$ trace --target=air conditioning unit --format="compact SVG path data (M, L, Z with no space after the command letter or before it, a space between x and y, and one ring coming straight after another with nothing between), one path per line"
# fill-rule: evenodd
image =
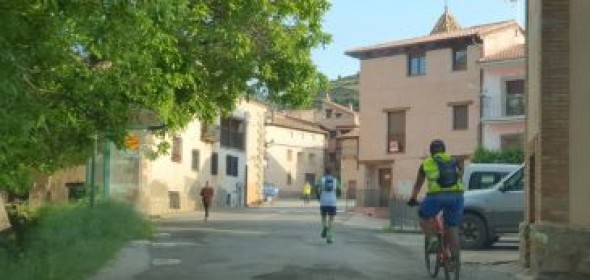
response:
M204 124L202 125L201 134L201 141L209 143L214 143L219 141L220 137L220 129L219 125L209 124Z

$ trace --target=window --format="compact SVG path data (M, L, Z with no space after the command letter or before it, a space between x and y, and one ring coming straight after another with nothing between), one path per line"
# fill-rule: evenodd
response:
M292 152L293 154L292 150L288 149L290 150L287 150L287 156L286 154L287 160L287 161L291 161L292 159Z
M333 113L332 109L327 109L325 110L326 116L326 118L330 118L332 117L332 113Z
M414 53L408 54L408 76L414 76L425 75L426 73L426 53L424 52L418 52Z
M182 159L182 138L178 137L173 137L172 146L172 151L171 158L173 162L181 163Z
M335 112L335 117L338 118L340 118L342 115L342 113L338 112L336 114Z
M291 173L287 173L286 182L287 185L291 185L292 183L292 177Z
M519 80L505 81L506 97L505 103L506 116L513 116L524 115L524 79Z
M230 155L226 155L226 175L231 176L237 177L238 175L239 158L235 156Z
M469 190L488 189L490 188L498 182L505 176L509 173L507 172L475 172L470 176L469 185Z
M309 155L308 153L308 158L309 164L315 164L316 156L315 154L311 153Z
M504 182L504 190L509 191L522 191L524 186L523 177L523 169L521 168L509 178Z
M523 134L521 133L518 133L514 134L505 134L500 136L501 148L503 150L509 149L522 148L523 146Z
M403 153L405 150L405 142L406 120L406 111L397 111L395 112L388 112L387 115L388 119L387 138L387 146L386 148L388 153Z
M217 175L218 173L218 154L215 152L213 152L211 156L211 174L213 175Z
M453 71L459 71L466 70L467 68L467 51L466 47L460 47L462 48L457 48L453 49Z
M337 160L337 156L336 152L330 152L329 155L329 159L331 162L335 162Z
M468 105L454 105L453 108L453 130L464 130L468 129Z
M192 153L192 169L196 171L198 171L200 168L200 154L199 150L193 150Z
M221 147L234 148L244 150L244 144L245 134L244 121L239 119L231 118L225 118L221 120Z
M330 131L329 133L330 139L333 139L337 137L337 131Z
M169 208L172 209L180 209L180 199L179 192L177 191L170 191L168 192L169 196Z
M298 164L303 164L304 159L304 155L303 152L298 152L297 154L297 158Z

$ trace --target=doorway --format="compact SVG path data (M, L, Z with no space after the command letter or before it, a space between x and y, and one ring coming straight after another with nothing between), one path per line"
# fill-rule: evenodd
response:
M316 178L316 174L312 173L305 173L305 181L311 183L309 184L313 186L315 183Z
M392 172L391 168L381 168L378 170L378 174L379 194L380 192L379 199L379 206L382 207L388 207L390 195L391 194L392 176Z

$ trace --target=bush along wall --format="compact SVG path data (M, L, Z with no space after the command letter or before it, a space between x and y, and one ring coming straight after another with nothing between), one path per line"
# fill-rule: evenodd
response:
M524 162L524 152L521 148L517 148L502 150L493 150L480 147L475 150L471 159L471 163L499 163L516 164L520 164Z

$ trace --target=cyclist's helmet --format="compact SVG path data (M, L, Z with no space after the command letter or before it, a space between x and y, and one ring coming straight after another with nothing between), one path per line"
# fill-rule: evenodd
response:
M430 145L430 151L431 155L435 155L435 154L444 152L447 150L443 141L439 139L436 139L432 141Z

